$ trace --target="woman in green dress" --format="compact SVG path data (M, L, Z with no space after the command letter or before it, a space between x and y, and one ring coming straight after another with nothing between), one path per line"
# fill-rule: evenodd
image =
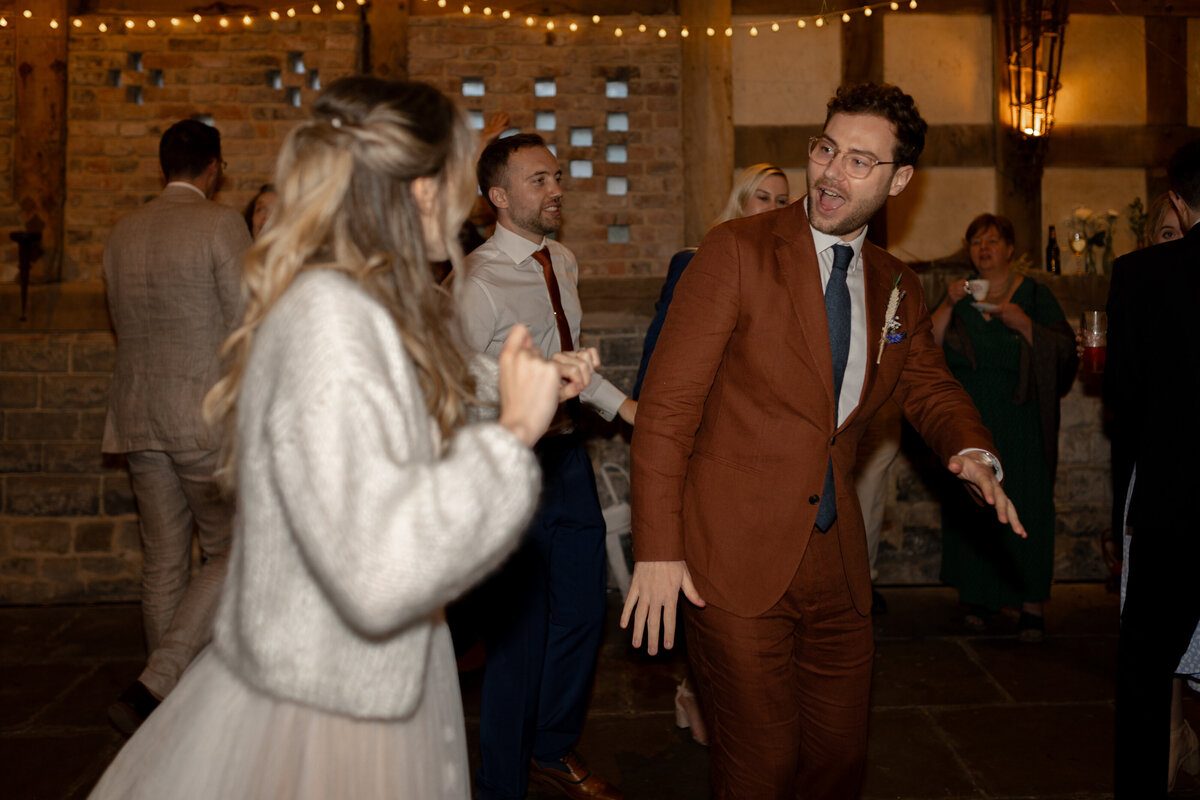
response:
M941 579L959 590L960 600L970 607L965 621L971 628L984 629L987 619L1002 607L1021 608L1018 635L1025 641L1040 641L1044 633L1043 603L1049 596L1052 575L1055 523L1053 485L1056 468L1060 397L1069 390L1077 368L1074 333L1050 290L1033 279L1017 274L1010 265L1015 243L1012 223L1006 217L982 214L970 223L965 237L975 273L968 280L951 282L946 296L932 314L934 337L943 347L948 367L973 399L993 437L1004 472L1004 485L1029 533L1027 540L1015 536L961 493L948 493L943 506L943 551Z

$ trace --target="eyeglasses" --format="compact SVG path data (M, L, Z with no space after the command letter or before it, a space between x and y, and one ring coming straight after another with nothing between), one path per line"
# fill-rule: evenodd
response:
M841 166L846 175L855 179L866 179L875 166L899 163L895 161L880 161L871 156L862 153L850 152L844 152L838 149L828 140L823 137L811 137L809 141L809 157L812 162L822 166L830 164L838 154L842 155Z

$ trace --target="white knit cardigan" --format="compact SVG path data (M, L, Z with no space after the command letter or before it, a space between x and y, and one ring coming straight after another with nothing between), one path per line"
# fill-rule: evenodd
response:
M270 311L256 335L239 398L238 509L233 553L213 634L217 654L241 679L273 696L363 718L398 718L410 713L420 700L432 626L442 619L442 607L498 565L515 544L534 508L540 477L535 456L503 427L491 422L467 425L454 434L445 454L438 456L438 434L424 405L415 370L388 312L348 277L325 269L303 273ZM495 393L495 363L479 382Z

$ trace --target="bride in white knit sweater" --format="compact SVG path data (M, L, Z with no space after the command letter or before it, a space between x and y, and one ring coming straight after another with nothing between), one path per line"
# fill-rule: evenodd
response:
M297 125L284 142L275 176L278 198L271 221L246 259L246 318L224 347L230 368L208 397L207 412L224 431L223 474L239 500L235 546L211 644L118 756L94 791L93 798L466 798L470 790L461 700L443 606L499 564L515 543L536 503L538 468L530 447L545 429L559 400L578 394L597 362L594 350L543 361L522 327L513 332L497 364L470 361L458 345L450 298L433 282L429 262L448 259L461 269L457 233L473 202L473 135L459 109L429 85L356 77L336 82L316 99L311 119ZM498 398L498 422L471 422L495 411Z

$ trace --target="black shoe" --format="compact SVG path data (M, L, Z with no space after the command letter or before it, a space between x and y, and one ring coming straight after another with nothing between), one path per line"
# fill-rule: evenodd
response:
M971 630L977 632L982 632L987 629L989 620L993 616L993 612L985 606L976 604L972 604L968 608L967 612L963 619L965 626Z
M107 710L108 719L118 730L127 736L131 736L157 707L161 701L152 694L143 683L135 680Z
M872 589L872 598L871 615L876 616L887 614L888 608L887 603L883 596L877 591Z
M1043 641L1045 633L1044 616L1022 611L1019 618L1017 630L1018 640L1029 643L1039 643Z

